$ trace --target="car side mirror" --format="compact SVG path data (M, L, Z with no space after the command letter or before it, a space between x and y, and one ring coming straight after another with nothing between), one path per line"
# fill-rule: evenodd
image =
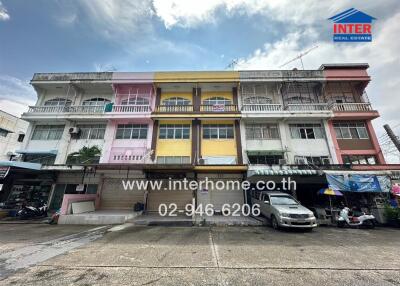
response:
M270 204L270 201L266 200L263 202L266 204Z

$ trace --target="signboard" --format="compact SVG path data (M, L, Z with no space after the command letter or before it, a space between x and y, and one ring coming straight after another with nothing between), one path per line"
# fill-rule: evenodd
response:
M0 167L0 179L4 179L8 174L10 169L10 167Z
M326 174L329 185L333 190L353 192L388 192L389 190L387 186L388 177L386 176L366 175L352 174L336 175Z
M225 105L223 104L216 104L212 105L212 111L217 112L221 112L225 111Z

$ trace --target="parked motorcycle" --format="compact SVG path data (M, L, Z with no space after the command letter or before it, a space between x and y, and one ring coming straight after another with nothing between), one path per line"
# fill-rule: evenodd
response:
M339 216L337 219L337 226L341 228L345 227L345 226L357 228L363 227L368 228L374 228L375 226L375 218L374 216L370 214L366 214L362 212L358 214L354 213L355 214L350 215L350 210L348 207L344 207L340 212Z
M37 218L42 217L47 217L47 212L48 208L46 203L45 202L42 206L38 207L24 205L17 213L17 215L19 218L24 220L29 219Z

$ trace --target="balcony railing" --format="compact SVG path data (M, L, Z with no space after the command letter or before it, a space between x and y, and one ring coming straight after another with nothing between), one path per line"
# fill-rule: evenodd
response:
M242 111L261 112L271 112L282 111L283 109L283 105L281 104L244 104L242 107Z
M80 106L29 106L28 113L83 113L87 114L98 113L103 113L104 111L105 106L97 106L84 105Z
M286 105L285 110L292 111L325 111L329 110L329 105L326 103L308 103L306 104L288 104Z
M173 113L188 112L192 112L193 110L193 105L160 105L156 107L156 112L162 112Z
M334 103L330 106L333 111L344 112L364 112L373 111L372 107L370 103Z
M140 113L151 112L151 109L149 105L113 105L112 110L112 112L123 113Z
M118 163L122 164L126 163L147 164L152 163L151 159L150 158L153 151L149 150L125 150L125 148L115 148L115 149L111 151L111 153L109 163Z
M228 105L220 104L216 104L214 105L200 105L200 111L203 112L237 112L238 110L237 105Z

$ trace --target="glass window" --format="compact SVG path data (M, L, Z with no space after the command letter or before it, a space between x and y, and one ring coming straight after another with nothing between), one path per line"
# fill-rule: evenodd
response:
M249 163L252 164L274 165L278 165L280 159L283 159L283 155L248 155Z
M203 127L203 139L233 139L234 137L233 124L204 124Z
M321 124L290 124L289 126L290 128L291 138L296 139L321 139L325 138L323 128Z
M233 102L229 99L222 97L214 97L207 99L203 100L203 105L231 105L232 103Z
M296 164L301 165L308 165L306 164L314 165L318 165L316 166L323 165L329 165L330 163L328 156L295 156L295 158L294 159Z
M334 127L336 134L337 139L367 139L369 138L367 130L364 122L334 122Z
M79 139L104 139L104 137L106 126L105 124L99 124L95 125L77 125L80 131L78 140Z
M179 105L189 105L191 104L190 100L184 98L178 97L174 97L166 99L165 98L162 102L162 105L174 105L172 106Z
M377 161L375 156L373 155L343 155L342 158L344 164L356 164L354 165L363 164L368 164L373 165L377 164Z
M243 100L244 104L271 104L273 103L272 99L268 97L254 96L252 97L248 97Z
M246 138L250 140L257 139L280 139L279 134L278 125L276 124L249 124L247 125L246 126Z
M34 130L31 140L60 140L62 136L64 129L64 125L37 125Z
M190 157L188 156L157 156L157 163L162 164L190 164Z
M48 100L43 104L46 106L70 106L71 104L71 100L63 98L53 98L55 99Z
M148 125L144 124L118 124L116 134L116 139L147 139Z
M190 137L190 124L161 124L159 130L159 139L189 139Z
M93 98L91 99L90 99L83 101L82 105L87 106L102 106L109 102L109 100L102 98Z
M135 97L133 98L125 99L121 101L121 105L149 105L149 100L147 98L139 97Z
M37 163L45 165L54 165L55 160L56 156L53 154L26 154L25 156L24 154L23 160L24 162Z

